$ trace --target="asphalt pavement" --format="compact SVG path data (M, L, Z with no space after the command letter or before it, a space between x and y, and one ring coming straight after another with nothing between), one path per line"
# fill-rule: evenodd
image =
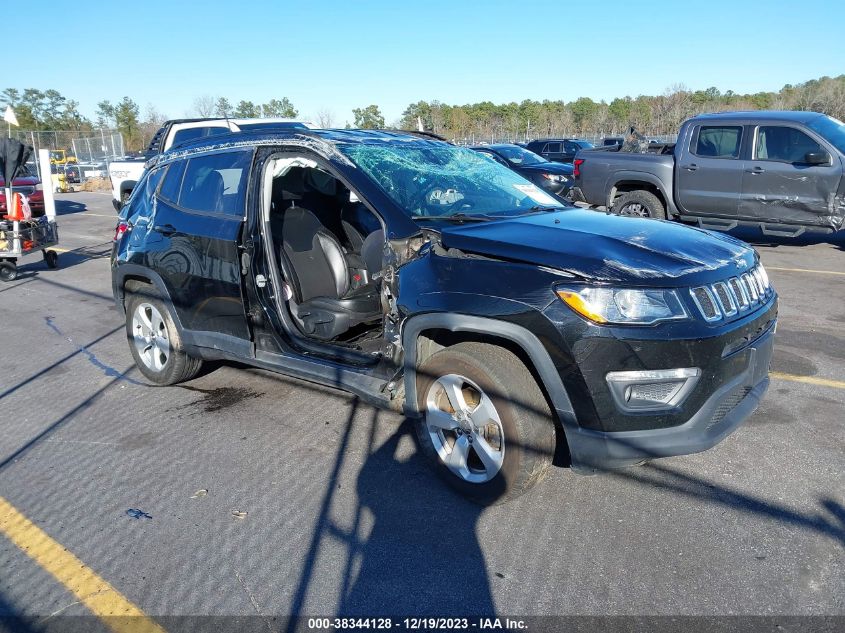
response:
M219 363L191 382L175 387L150 387L133 367L120 315L112 302L108 259L115 219L108 193L58 194L61 247L58 270L49 270L37 255L22 259L18 280L0 285L0 497L152 619L180 615L244 615L272 626L274 616L537 615L845 615L845 238L764 239L753 230L739 234L755 244L781 298L771 389L758 411L734 434L707 453L661 460L612 474L584 477L559 467L533 491L510 503L483 510L444 488L417 451L409 421L361 403L353 396L268 372ZM42 622L91 612L73 589L73 572L62 582L39 563L28 546L0 534L0 615L28 615Z

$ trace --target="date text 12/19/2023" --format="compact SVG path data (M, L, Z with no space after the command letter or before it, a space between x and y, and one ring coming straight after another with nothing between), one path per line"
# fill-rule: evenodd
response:
M452 617L415 617L396 619L385 617L357 618L318 618L308 618L308 629L314 631L350 630L420 630L424 631L455 630L469 630L500 631L525 630L529 627L524 620L507 618L489 617L472 618Z

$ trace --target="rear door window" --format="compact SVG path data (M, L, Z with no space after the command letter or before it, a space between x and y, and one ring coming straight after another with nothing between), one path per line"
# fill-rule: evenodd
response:
M757 131L757 136L755 146L755 160L781 161L791 163L806 163L806 154L812 152L824 152L823 148L815 141L805 133L795 128L783 126L760 126Z
M553 142L551 143L547 143L543 151L546 153L561 153L561 142Z
M175 204L178 199L179 192L185 168L185 161L183 160L171 164L168 168L159 191L159 196L163 199Z
M248 151L240 151L214 154L188 159L178 203L183 209L212 213L241 216L244 214L244 206L246 183L252 154Z
M743 130L742 126L701 126L691 152L699 157L718 158L738 158L740 151Z

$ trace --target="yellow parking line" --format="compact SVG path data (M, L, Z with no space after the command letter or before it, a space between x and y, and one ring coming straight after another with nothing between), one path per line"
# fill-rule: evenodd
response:
M0 496L0 532L34 561L53 576L111 630L117 633L165 633L163 629L79 559L24 516L5 499Z
M845 389L845 381L841 381L829 379L810 376L802 376L779 372L770 372L770 377L776 379L815 385L841 389Z
M808 269L796 268L776 267L767 265L766 268L767 270L771 270L791 272L797 272L806 273L821 274L840 275L845 276L845 272L833 271L822 270Z

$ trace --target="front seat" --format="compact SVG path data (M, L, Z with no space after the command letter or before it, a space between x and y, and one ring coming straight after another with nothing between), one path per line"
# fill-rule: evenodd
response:
M380 298L375 284L369 283L353 289L349 266L344 252L335 236L325 227L311 211L302 207L293 207L284 211L278 219L281 224L280 232L282 240L281 255L291 278L296 303L291 302L292 312L306 334L324 340L334 339L354 326L379 320L382 315Z

